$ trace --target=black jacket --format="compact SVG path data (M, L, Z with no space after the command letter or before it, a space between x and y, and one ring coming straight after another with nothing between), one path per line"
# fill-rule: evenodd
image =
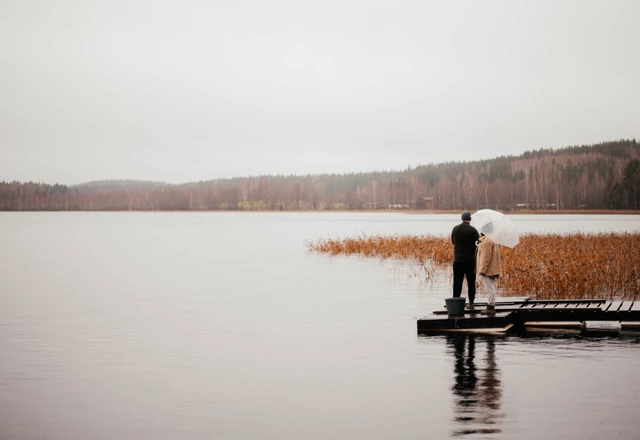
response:
M462 222L462 223L454 227L451 234L452 242L454 245L454 262L467 262L475 260L476 242L479 238L479 234L477 230L468 223Z

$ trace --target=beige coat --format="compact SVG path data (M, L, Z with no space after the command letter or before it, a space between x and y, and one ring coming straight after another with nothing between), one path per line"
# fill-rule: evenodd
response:
M476 273L488 276L501 275L501 262L499 246L486 236L482 236L478 241L476 265Z

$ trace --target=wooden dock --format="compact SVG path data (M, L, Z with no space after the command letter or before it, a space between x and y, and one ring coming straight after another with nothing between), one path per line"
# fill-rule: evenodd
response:
M477 302L474 311L466 310L464 315L454 316L449 316L445 308L435 311L430 315L416 321L418 333L462 332L491 333L506 334L513 330L531 328L580 328L583 323L594 321L606 321L620 323L622 330L640 330L640 300L633 301L623 300L610 301L599 299L559 300L532 300L528 297L506 297L496 299L496 313L492 315L484 315L480 313L486 306L486 302Z

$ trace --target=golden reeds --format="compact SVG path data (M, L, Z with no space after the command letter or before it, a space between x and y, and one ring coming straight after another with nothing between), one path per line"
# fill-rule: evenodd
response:
M499 282L503 295L510 296L530 295L533 299L569 299L601 297L627 299L637 299L640 295L640 233L604 233L592 234L575 233L571 234L527 234L520 237L520 243L514 248L501 247L503 275ZM433 267L450 267L453 257L453 247L449 236L426 235L422 236L366 236L338 240L326 239L308 244L311 250L332 254L357 254L367 257L392 258L419 262L427 278L433 276Z

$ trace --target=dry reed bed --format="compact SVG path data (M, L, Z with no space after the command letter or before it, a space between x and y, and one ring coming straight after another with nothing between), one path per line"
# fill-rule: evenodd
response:
M605 233L591 234L576 233L572 234L528 234L521 236L520 243L514 248L501 247L503 274L499 283L503 295L510 296L530 295L533 299L604 298L637 299L640 295L640 233ZM419 262L427 278L434 276L434 268L450 267L453 256L453 248L449 237L426 235L422 236L367 236L337 240L327 239L308 244L311 250L331 254L355 254L367 257L402 259Z

